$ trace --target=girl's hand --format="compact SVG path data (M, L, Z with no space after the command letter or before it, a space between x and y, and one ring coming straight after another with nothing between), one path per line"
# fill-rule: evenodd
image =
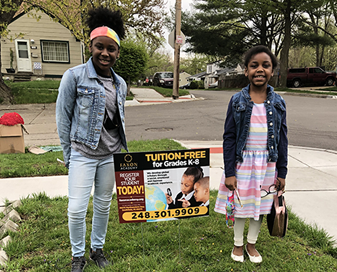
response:
M182 202L183 202L182 205L183 208L186 208L190 206L191 205L190 202L184 199L182 200L178 200Z
M225 180L225 185L228 189L232 191L236 189L237 189L237 181L235 176L230 176L232 177L226 177Z
M167 204L171 204L172 202L173 201L171 196L169 196L166 192L165 197L166 195Z
M276 186L277 190L281 190L284 191L285 187L285 179L278 177L277 176Z

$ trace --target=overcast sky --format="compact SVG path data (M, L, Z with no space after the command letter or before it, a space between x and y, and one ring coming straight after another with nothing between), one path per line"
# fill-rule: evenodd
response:
M190 8L190 4L194 3L193 2L193 0L181 0L182 10L185 10ZM176 1L174 0L167 0L167 4L169 8L171 8L175 7L175 5Z

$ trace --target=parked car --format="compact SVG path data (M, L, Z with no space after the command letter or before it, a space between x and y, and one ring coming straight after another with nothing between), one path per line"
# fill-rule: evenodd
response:
M181 89L190 89L191 82L188 82L188 83L179 87Z
M310 67L306 68L292 68L288 69L287 78L287 86L291 86L296 88L301 86L302 85L312 86L317 85L324 85L331 86L335 83L336 79L336 72L327 72L322 69L323 68L317 67Z
M210 84L209 84L208 88L217 88L218 86L218 81L215 82Z
M153 86L167 87L172 88L173 86L173 72L158 72L154 74L153 81Z

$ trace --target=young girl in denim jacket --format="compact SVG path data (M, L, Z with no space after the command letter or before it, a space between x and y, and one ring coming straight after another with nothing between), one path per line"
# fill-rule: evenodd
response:
M68 215L70 238L72 250L72 271L77 272L83 271L86 264L85 254L86 218L87 208L92 188L94 185L93 205L94 209L92 223L90 257L98 267L103 268L111 264L105 257L103 253L103 247L107 230L110 206L115 179L113 159L113 154L127 148L125 133L124 106L127 90L126 82L113 71L112 67L120 55L120 41L125 35L121 12L100 7L89 12L87 22L90 29L90 44L89 49L92 55L88 62L70 69L65 72L60 83L59 92L56 104L56 117L58 132L63 150L65 166L69 168L68 187L69 202L68 207Z
M232 97L229 103L227 113L223 138L223 152L225 169L223 178L221 182L215 208L215 212L226 213L226 202L228 194L232 194L234 189L235 200L234 247L230 257L235 261L244 262L244 249L251 262L258 263L262 262L262 257L255 247L264 214L270 214L273 198L273 193L277 190L284 190L287 171L287 146L288 148L286 117L286 104L282 97L274 92L273 88L268 83L277 65L277 60L267 47L261 46L255 46L247 52L244 59L245 65L245 74L251 83ZM243 235L246 218L249 218L249 229L245 249ZM241 200L242 208L239 202L237 192ZM272 192L267 194L264 192Z

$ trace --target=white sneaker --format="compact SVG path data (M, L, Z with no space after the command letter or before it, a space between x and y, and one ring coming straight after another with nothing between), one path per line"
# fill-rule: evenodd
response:
M262 261L262 257L258 251L259 256L252 256L248 253L247 246L246 244L245 249L245 250L247 254L248 255L251 262L254 263L261 263Z

